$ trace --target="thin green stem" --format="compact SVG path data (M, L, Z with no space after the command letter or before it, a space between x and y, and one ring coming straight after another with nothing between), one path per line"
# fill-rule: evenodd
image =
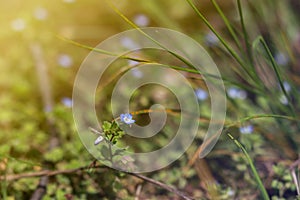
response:
M195 68L191 63L181 56L172 51L167 48L162 44L143 31L143 30L130 20L124 15L123 15L117 7L108 0L106 0L106 1L113 10L124 20L131 26L137 30L146 37L163 49L170 53L170 54L174 56L190 67L193 68Z
M236 145L241 149L244 154L252 172L260 190L263 198L265 200L270 200L269 196L263 184L255 167L251 158L247 152L246 150L241 143L237 140L229 133L227 133L227 134L231 140L233 140Z
M228 19L225 15L222 10L219 6L215 0L211 0L211 1L219 14L223 20L226 26L234 41L236 45L239 49L241 52L242 50L242 48L238 39L237 34L236 36L235 32L232 27Z
M294 117L298 116L296 115L295 110L290 97L284 86L283 81L280 74L281 74L278 66L272 54L263 37L261 36L259 36L253 44L255 49L258 43L258 42L262 44L265 51L266 52L269 59L271 63L271 65L275 73L279 83L281 89L288 100L288 105ZM298 122L298 127L300 127L299 123Z
M154 64L166 66L170 68L191 73L203 75L206 78L208 78L212 79L221 80L228 84L228 83L235 86L239 87L239 88L254 92L254 93L259 94L263 94L263 91L257 88L254 88L250 86L244 85L246 84L241 84L237 82L231 80L223 77L220 77L216 75L208 73L203 73L198 71L198 70L187 68L182 67L178 66L168 65L157 63L152 63ZM149 64L151 64L150 62Z
M258 114L260 115L255 115L246 117L241 119L238 121L227 125L226 127L228 128L234 126L235 126L244 122L247 121L254 119L265 118L272 118L285 119L287 120L300 122L300 119L298 119L293 117L281 115L271 114Z
M119 11L112 3L107 0L107 2L114 11L130 25L137 30L142 34L159 46L163 49L167 51L172 55L180 60L188 66L192 68L195 68L191 63L181 56L170 50L143 31L142 29L135 24ZM243 62L236 52L231 48L215 30L204 17L197 9L195 6L194 7L196 10L206 23L206 24L213 32L216 35L226 48L231 54L238 62L242 67L245 72L250 76L251 80L254 80L252 75L247 69ZM254 81L252 87L256 88L255 87L255 83L257 83ZM194 5L188 0L186 0L192 5ZM241 73L240 75L243 77L243 76ZM238 70L237 73L239 73Z
M56 37L64 41L76 46L89 50L100 53L105 55L117 57L124 59L140 62L150 62L149 60L141 59L132 57L124 56L126 55L121 55L108 51L106 51L102 49L97 48L82 44L72 40L65 38L61 36L57 35Z
M255 84L255 79L252 74L248 71L247 67L244 63L243 61L238 55L221 36L217 32L209 22L202 14L192 2L191 0L186 0L192 8L201 19L206 25L216 36L227 50L228 50L232 57L233 57L246 73L254 82ZM241 75L242 77L244 76L242 75Z
M262 94L262 91L259 90L249 86L247 86L223 77L220 77L216 75L208 73L203 73L199 71L194 69L177 66L164 64L155 62L149 60L123 55L118 55L114 53L97 48L82 44L72 40L60 36L56 36L62 40L78 47L97 52L98 53L111 56L118 56L123 59L131 60L136 61L142 63L164 65L173 69L190 73L204 75L202 76L208 77L214 79L221 80L232 85L238 86L240 88L247 90L252 91L257 94ZM128 70L132 67L129 67L125 70ZM113 81L114 77L112 77Z
M243 12L240 0L237 0L238 9L240 17L240 20L242 28L243 33L246 46L246 49L248 57L250 64L252 67L252 69L254 69L253 60L253 56L251 46L251 44L249 40L249 36L248 36L244 21Z

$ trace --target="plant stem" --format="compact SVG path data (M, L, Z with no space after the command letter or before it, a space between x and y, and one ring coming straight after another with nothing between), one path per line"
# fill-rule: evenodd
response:
M255 84L255 79L252 74L252 73L249 72L249 70L247 70L247 67L243 61L238 55L229 45L217 32L209 22L202 14L192 2L191 0L186 0L192 8L201 19L206 25L216 36L227 50L231 55L233 57L246 73L254 82ZM243 77L243 76L241 73L240 75Z
M216 0L211 0L211 1L219 14L223 20L226 26L234 41L236 45L239 49L241 52L242 50L242 48L239 41L237 36L234 31L228 19L225 15L222 10L217 3Z
M241 143L237 140L229 133L227 133L227 134L242 151L244 154L253 174L255 179L262 194L263 199L266 200L270 200L269 196L263 184L255 167L252 160L246 150Z
M238 9L240 17L240 20L243 32L245 42L246 46L246 49L249 61L251 66L253 70L255 70L254 67L253 62L254 64L253 60L253 56L250 43L248 35L246 29L244 21L242 8L240 0L237 0Z

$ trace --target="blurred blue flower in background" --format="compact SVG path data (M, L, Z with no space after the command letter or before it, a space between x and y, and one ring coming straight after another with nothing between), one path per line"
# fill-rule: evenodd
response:
M134 41L130 38L128 37L122 37L120 40L121 45L126 48L131 50L138 49L139 47L139 45Z
M137 78L142 78L143 76L143 72L137 68L133 68L131 71L132 75Z
M288 64L289 60L289 59L285 54L281 52L277 52L274 57L275 61L278 65L280 65L284 66Z
M53 108L51 107L53 106L48 105L44 107L44 112L47 113L51 112Z
M72 108L73 103L71 98L65 97L61 99L62 104L65 106L70 108L71 106Z
M11 23L11 28L15 31L21 31L25 29L26 28L26 24L25 20L21 18L16 18L18 19L14 19Z
M227 93L230 98L237 99L242 99L242 100L247 98L247 94L246 91L240 89L235 87L230 87L227 91Z
M74 0L62 0L66 3L74 3L76 1Z
M286 91L286 92L290 92L291 91L291 87L289 83L286 81L284 81L283 84L283 86Z
M200 88L196 90L195 89L195 93L199 101L200 99L202 101L207 99L208 97L208 93L204 90Z
M35 9L33 14L34 16L37 20L42 20L40 21L47 19L48 15L48 12L45 8L39 7Z
M249 134L253 133L254 129L253 125L246 125L248 126L243 126L239 128L240 133L245 134Z
M65 54L61 54L61 56L60 54L57 61L60 66L66 68L70 67L73 63L73 61L71 57L69 55Z
M210 47L218 45L219 41L219 40L216 35L212 32L210 32L206 34L204 38L205 40L206 45Z
M140 64L140 62L132 60L128 60L128 65L131 66L135 66L139 64Z
M141 27L145 27L149 25L149 19L146 15L142 14L138 14L140 15L136 15L133 20L135 24Z

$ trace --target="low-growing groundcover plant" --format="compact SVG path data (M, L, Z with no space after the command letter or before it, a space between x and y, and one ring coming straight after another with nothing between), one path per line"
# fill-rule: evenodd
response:
M293 0L287 1L252 1L240 0L223 2L214 0L205 2L188 0L176 1L133 1L129 2L93 1L82 2L70 1L56 2L60 7L52 7L46 3L43 7L27 5L32 14L10 20L11 36L2 30L0 36L10 41L1 48L6 49L5 55L11 59L0 59L1 68L0 125L1 123L0 147L1 199L268 199L299 199L300 192L299 161L300 126L299 119L300 64L299 3ZM77 30L66 26L71 22L61 16L69 11L77 19L85 18L71 24L97 24L97 8L106 5L102 23L117 23L108 33L133 28L145 34L139 27L150 26L161 26L183 32L204 46L218 66L221 76L215 77L208 74L200 74L193 65L175 53L166 51L148 50L130 52L116 60L100 82L96 92L95 107L101 126L91 128L85 132L92 138L91 145L102 156L97 159L90 155L78 136L72 113L73 100L72 95L73 82L80 64L88 51L92 50L100 55L113 54L93 47L95 35L102 31L94 27L75 35ZM134 169L134 160L125 152L147 152L156 150L166 145L174 136L181 117L190 118L189 114L182 112L174 94L160 85L145 85L132 93L129 105L129 112L123 111L117 118L113 118L110 103L112 91L120 78L128 71L139 80L149 76L158 76L154 70L152 74L145 74L138 67L143 64L154 64L162 65L181 73L193 87L200 111L198 132L192 144L180 158L170 165L162 169L141 175L130 172ZM226 88L227 110L224 128L216 145L206 157L200 159L201 145L210 122L211 112L211 101L206 81L222 80ZM151 121L151 116L163 111L150 106L158 103L170 109L166 109L167 120L163 129L148 142L141 142L128 134L137 125L146 125ZM123 38L120 42L124 47L129 49L135 45L130 38ZM120 171L106 166L113 163L120 167L129 166L128 171ZM167 80L174 81L169 74L163 74ZM111 10L116 13L115 18L109 18ZM120 95L125 95L129 93L124 87ZM22 38L18 43L14 42L14 37ZM87 11L84 15L79 10ZM59 25L65 28L59 30Z

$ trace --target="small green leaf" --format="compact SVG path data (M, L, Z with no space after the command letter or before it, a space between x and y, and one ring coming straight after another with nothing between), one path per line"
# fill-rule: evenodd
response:
M104 121L102 127L104 132L106 132L110 131L111 127L112 124L110 122L106 121Z
M118 124L114 121L113 121L111 125L111 130L118 130L119 128Z

